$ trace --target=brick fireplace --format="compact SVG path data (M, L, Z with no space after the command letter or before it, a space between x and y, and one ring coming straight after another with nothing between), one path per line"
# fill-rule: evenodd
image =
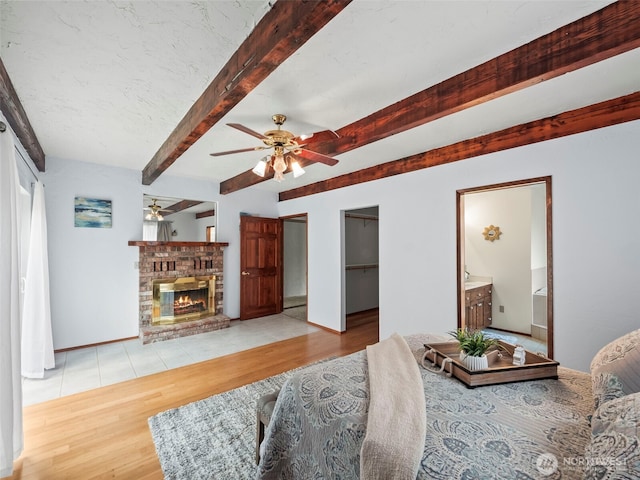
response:
M139 336L143 344L171 339L215 330L228 327L230 321L229 317L223 314L223 249L229 243L130 241L128 245L139 247ZM154 284L157 298L160 285L186 285L190 282L210 285L211 295L206 301L206 309L200 308L204 312L197 315L187 315L165 316L163 321L154 320ZM182 288L173 288L178 292ZM156 297L156 311L158 301Z

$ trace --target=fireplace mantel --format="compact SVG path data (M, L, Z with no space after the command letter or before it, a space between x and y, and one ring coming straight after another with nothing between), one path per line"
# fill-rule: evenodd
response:
M127 245L132 246L144 247L151 246L163 246L186 247L211 246L214 247L225 247L229 245L228 242L198 242L182 241L178 242L152 241L129 241Z

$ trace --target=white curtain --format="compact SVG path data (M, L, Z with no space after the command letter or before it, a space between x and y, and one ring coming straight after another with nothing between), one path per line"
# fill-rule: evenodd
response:
M10 476L13 471L13 463L23 450L22 399L20 367L20 298L19 287L20 273L19 264L20 252L19 223L20 207L19 182L16 164L15 149L12 134L8 130L0 135L0 477ZM7 122L0 113L0 121Z
M157 241L158 221L143 221L143 241Z
M47 243L47 233L44 190L42 182L38 181L35 186L29 243L22 326L22 340L21 344L22 356L22 376L29 378L43 378L45 369L55 368L55 362L52 335L49 288L49 277Z

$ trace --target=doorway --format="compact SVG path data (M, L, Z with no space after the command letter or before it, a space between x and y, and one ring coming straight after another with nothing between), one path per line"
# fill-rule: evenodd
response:
M288 217L283 217L283 314L307 322L307 214Z
M343 211L343 246L342 250L343 272L343 315L341 327L343 331L368 323L378 321L379 303L379 271L378 267L379 243L378 225L379 219L379 210L377 206Z
M497 332L498 336L530 340L532 344L541 343L546 347L546 355L553 359L553 295L551 197L551 176L479 187L457 191L458 326Z

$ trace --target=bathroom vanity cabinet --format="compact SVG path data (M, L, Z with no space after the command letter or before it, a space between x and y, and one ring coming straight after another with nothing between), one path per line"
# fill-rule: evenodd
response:
M476 286L470 286L465 289L465 319L467 327L475 330L491 326L492 320L492 283Z

